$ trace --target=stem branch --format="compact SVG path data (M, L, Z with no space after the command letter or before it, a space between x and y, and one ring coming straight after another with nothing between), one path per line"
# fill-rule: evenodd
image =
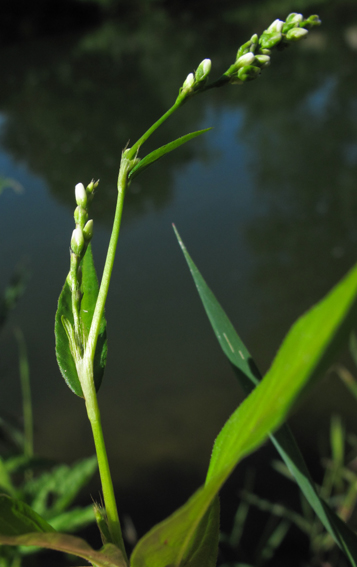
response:
M129 164L125 158L122 158L121 166L119 171L118 186L118 195L114 220L113 227L109 244L104 268L100 287L89 334L86 346L86 354L93 362L96 348L100 325L103 315L109 288L110 281L113 268L120 228L126 188L127 186L127 177Z
M165 122L183 103L186 98L179 95L176 100L174 104L168 111L149 128L129 150L127 156L130 159L134 158L136 154L139 149L143 144L154 132L163 122Z

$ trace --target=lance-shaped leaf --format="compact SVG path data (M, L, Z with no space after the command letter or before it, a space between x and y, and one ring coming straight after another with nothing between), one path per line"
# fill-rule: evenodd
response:
M200 297L217 339L223 351L232 365L241 386L245 394L249 394L262 378L256 365L245 345L235 330L229 319L192 260L176 229L174 229L195 283ZM314 483L299 449L289 427L285 424L270 438L296 480L302 492L321 521L340 547L344 550L353 565L357 566L357 538L354 533L319 496Z
M55 321L56 354L57 360L61 373L70 389L78 396L83 397L83 394L75 363L72 356L66 331L63 324L63 320L67 320L74 327L71 291L66 280L59 298ZM90 245L89 245L81 264L82 268L82 289L83 296L81 304L80 316L85 340L88 336L98 295L99 288ZM94 379L97 392L101 383L106 363L107 352L106 321L103 315L101 323L94 360Z
M212 129L211 127L206 129L200 130L186 135L179 138L155 150L143 158L131 171L129 175L129 180L131 180L144 170L149 166L168 153L174 150L183 144L200 135Z
M355 310L357 291L357 265L327 296L304 315L294 324L284 341L270 369L264 378L231 416L216 439L204 487L198 490L186 504L165 521L158 525L139 541L132 555L132 567L182 567L190 564L186 560L199 526L216 495L238 462L260 446L285 420L293 404L310 382L315 380L324 369L334 347L344 339L352 324L350 317Z

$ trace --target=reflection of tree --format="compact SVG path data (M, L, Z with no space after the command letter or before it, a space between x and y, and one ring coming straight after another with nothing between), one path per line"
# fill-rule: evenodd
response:
M243 134L254 149L252 165L263 213L247 225L247 238L257 257L255 277L261 291L256 304L269 327L275 326L275 335L281 336L280 326L284 327L332 286L338 276L343 274L355 262L357 234L357 166L356 137L357 131L355 55L342 40L343 27L338 34L328 33L328 44L324 50L308 50L308 44L298 53L289 52L289 61L297 71L292 82L288 78L286 64L273 66L264 83L263 101L253 89L247 111ZM315 90L309 93L309 85L315 85Z
M57 199L72 204L72 187L77 181L87 182L93 177L100 178L101 199L95 200L96 216L111 219L116 193L115 183L121 151L129 139L133 141L173 103L180 85L188 73L204 58L213 54L214 73L222 71L230 64L239 44L238 36L243 43L252 33L251 21L245 30L239 29L236 22L229 24L224 20L225 8L222 5L222 20L213 19L209 8L203 18L186 20L175 12L152 11L143 18L127 19L125 23L109 21L103 26L80 37L69 37L15 46L0 53L3 82L0 105L7 118L2 135L4 146L18 159L26 162L32 171L44 177ZM128 195L125 217L145 211L150 204L157 208L164 206L170 196L172 158L168 157L133 185ZM142 150L141 155L145 155L149 150L197 128L202 115L202 104L195 100L188 104L153 137ZM201 144L197 141L177 151L174 158L176 165L189 159ZM236 100L236 89L225 89L225 100ZM217 100L216 93L207 93L211 101Z
M121 151L129 139L133 141L173 103L178 87L192 68L190 57L191 45L186 35L187 49L176 50L179 39L172 21L164 19L160 28L164 39L171 37L165 52L162 41L157 39L157 26L151 30L147 21L134 32L131 27L112 24L79 40L54 41L28 46L28 52L24 58L23 46L4 53L0 62L7 87L1 93L0 104L7 117L2 136L4 145L17 159L26 161L32 171L45 177L51 189L59 199L73 203L72 188L77 181L85 182L96 176L101 179L101 195L99 215L111 215L116 195L115 184ZM143 203L148 197L155 207L162 207L170 196L170 159L166 159L145 178L139 178L128 198L128 210L139 212L144 207ZM201 112L197 104L187 106L155 135L153 143L147 144L148 149L161 145L196 128ZM179 149L175 157L175 164L187 160L197 148L196 144ZM155 191L138 192L140 185L150 179ZM166 51L172 49L172 58Z

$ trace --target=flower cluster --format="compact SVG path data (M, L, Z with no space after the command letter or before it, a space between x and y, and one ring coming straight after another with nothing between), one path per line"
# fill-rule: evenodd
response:
M76 226L72 233L70 249L70 270L67 277L67 281L73 294L77 295L76 303L80 304L81 296L80 290L81 282L81 274L80 263L84 256L93 235L93 220L88 220L88 212L89 206L94 196L94 192L98 185L99 181L94 182L93 179L85 188L83 184L79 182L75 187L75 195L77 207L74 212L74 218Z
M99 181L95 182L92 180L86 189L82 183L78 183L75 187L75 195L77 206L74 213L74 218L76 226L72 234L71 245L71 252L81 258L83 257L86 249L93 235L93 220L88 220L88 207L93 198L95 189L98 185Z
M211 69L211 59L204 59L199 65L195 73L190 73L187 77L182 86L180 90L180 94L185 96L185 98L189 97L203 89L208 80Z
M251 39L240 47L237 54L235 63L231 66L225 74L231 83L242 83L254 79L260 75L262 69L266 67L270 64L270 55L273 48L282 48L305 37L310 29L321 24L319 17L315 15L311 16L304 21L303 14L291 13L287 18L285 22L278 19L273 22L262 34L259 39L256 33Z

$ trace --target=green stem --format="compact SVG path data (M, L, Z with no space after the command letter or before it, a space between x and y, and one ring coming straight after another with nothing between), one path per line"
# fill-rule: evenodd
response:
M23 407L24 431L24 455L29 458L33 456L33 419L29 368L28 360L27 356L26 345L23 334L19 328L15 329L15 334L19 347L19 368Z
M120 228L126 188L127 186L127 177L129 169L129 162L123 157L120 168L118 182L118 195L114 220L113 227L109 244L99 292L93 316L90 330L85 349L86 351L86 356L90 357L93 363L100 326L104 312L105 305L108 293L111 276L113 268Z
M93 366L91 361L84 359L81 374L86 377L82 385L88 417L91 425L96 451L101 482L104 502L108 523L108 527L112 541L121 551L127 564L129 564L126 553L122 535L113 486L105 444L101 422L101 418L93 376Z
M127 152L128 159L133 159L136 155L140 148L144 143L155 131L158 128L185 102L190 98L184 95L179 94L173 106L159 119L151 126ZM221 78L203 88L195 94L200 94L200 93L213 88L221 87L229 82L229 77L224 74Z
M129 150L127 155L128 159L133 159L140 148L143 144L154 132L159 126L163 123L182 105L185 100L184 95L183 97L179 95L176 100L173 106L158 120L153 124Z
M88 417L91 424L97 456L105 507L108 520L108 526L112 540L121 550L126 561L128 563L122 536L112 481L103 433L93 374L93 364L99 331L103 315L114 263L121 222L125 193L127 185L127 178L131 163L123 154L118 179L118 195L114 221L101 283L83 358L76 364L85 400Z

